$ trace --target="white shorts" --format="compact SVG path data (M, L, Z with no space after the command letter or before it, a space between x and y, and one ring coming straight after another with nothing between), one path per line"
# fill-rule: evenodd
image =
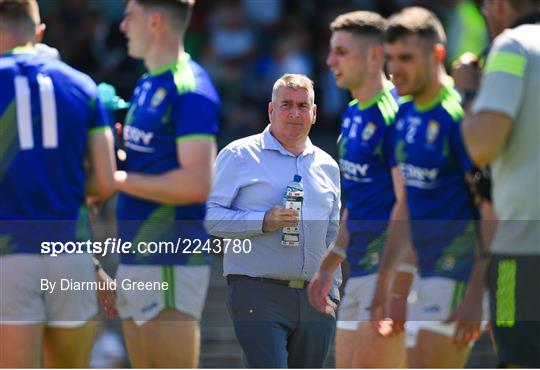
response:
M464 296L467 286L466 282L459 281L448 278L436 277L429 277L427 278L419 278L416 286L417 290L417 297L409 297L408 315L406 327L407 337L407 347L413 347L416 343L417 335L420 330L426 330L451 337L454 335L455 328L456 324L454 322L446 324L444 322L461 302ZM487 320L488 311L487 308L487 298L484 301L484 320Z
M90 255L86 254L61 255L54 257L38 254L9 254L0 257L0 323L5 324L25 324L44 323L51 327L72 328L81 326L98 313L97 297L95 291L86 289L82 290L76 290L64 282L96 282L95 270ZM50 285L46 286L46 282L56 284L51 293ZM62 290L63 284L67 288Z
M117 286L117 308L121 319L132 318L137 325L141 325L153 319L164 309L174 309L193 316L199 321L202 314L210 278L210 266L142 265L131 265L121 264L118 269L116 278ZM168 283L167 289L159 289L133 290L126 286L126 282L151 282L155 286L164 282Z
M346 283L344 291L344 297L340 304L338 314L337 328L345 330L357 330L359 321L369 321L371 316L370 307L377 278L376 274L362 276L349 278Z

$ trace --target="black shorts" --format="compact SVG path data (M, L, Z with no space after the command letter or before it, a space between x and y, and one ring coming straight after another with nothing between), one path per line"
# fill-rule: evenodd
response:
M515 364L524 367L540 368L540 256L536 255L523 256L513 255L499 255L492 255L491 262L488 273L488 282L490 293L490 316L499 359L501 365Z

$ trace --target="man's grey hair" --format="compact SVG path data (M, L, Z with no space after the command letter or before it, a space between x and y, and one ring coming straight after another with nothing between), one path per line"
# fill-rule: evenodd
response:
M315 100L314 85L312 80L306 76L301 74L284 74L274 83L272 91L272 102L275 102L277 97L277 93L280 88L283 87L291 88L295 90L301 88L307 90L309 97L309 102L313 105Z

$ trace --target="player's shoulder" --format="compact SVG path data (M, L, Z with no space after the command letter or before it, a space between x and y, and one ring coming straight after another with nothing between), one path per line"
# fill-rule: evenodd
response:
M263 133L257 134L237 139L228 144L220 151L219 156L222 157L232 157L236 159L240 159L248 157L255 157L262 151L263 147Z
M332 156L322 149L314 145L312 145L313 150L316 160L316 162L320 165L324 166L328 166L339 170L338 164Z
M83 92L90 96L97 94L97 86L93 79L88 75L74 68L62 61L50 59L43 66L43 71L53 79L53 83L61 85L66 85L73 89Z
M189 54L185 54L172 68L171 71L172 81L179 97L192 97L203 98L216 105L220 105L220 100L217 91L208 74L204 68L190 57Z
M464 112L463 108L461 104L461 97L457 91L455 90L453 86L445 86L445 90L440 100L438 112L442 119L446 120L451 123L459 123L464 116Z

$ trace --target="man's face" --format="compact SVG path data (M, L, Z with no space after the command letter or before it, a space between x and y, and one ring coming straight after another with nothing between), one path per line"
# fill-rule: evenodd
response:
M280 87L277 92L275 100L269 103L268 110L271 125L270 129L272 133L282 144L289 145L294 145L305 141L312 125L315 121L316 115L316 106L310 100L308 91L303 88L299 88L295 89L287 87Z
M431 78L435 78L437 71L437 64L433 59L435 56L433 51L427 49L430 47L417 35L407 35L398 39L392 43L387 43L385 47L386 53L388 71L392 76L392 80L396 88L398 95L402 96L407 95L417 96L425 90Z
M127 46L129 55L134 58L140 59L144 59L150 47L152 41L148 27L149 22L149 18L143 7L135 0L130 0L125 11L123 20L120 25L120 29L125 35L128 41Z
M330 50L326 60L326 63L330 68L334 75L337 86L344 89L353 90L361 86L365 80L367 71L366 60L366 50L362 51L362 45L359 37L350 32L344 31L336 31L332 33L330 41Z

